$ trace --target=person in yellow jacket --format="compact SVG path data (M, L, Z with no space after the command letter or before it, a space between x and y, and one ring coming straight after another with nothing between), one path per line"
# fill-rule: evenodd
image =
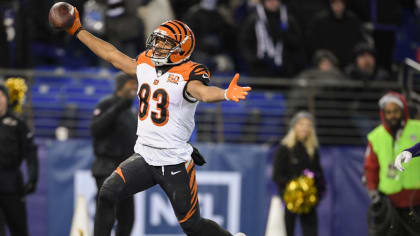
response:
M398 223L393 222L396 235L420 235L420 224L418 216L415 215L420 212L420 158L411 161L410 165L406 167L406 171L400 173L394 165L395 159L398 154L417 143L420 142L420 121L409 119L408 107L405 99L401 94L394 92L389 92L380 99L379 104L382 124L377 127L368 134L368 146L365 155L365 161L364 168L368 191L373 204L379 203L381 196L387 197L398 216Z

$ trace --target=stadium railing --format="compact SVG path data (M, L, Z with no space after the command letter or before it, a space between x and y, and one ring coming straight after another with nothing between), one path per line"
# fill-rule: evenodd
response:
M253 90L246 101L239 103L222 103L206 104L202 103L198 106L196 116L197 126L191 141L216 142L254 143L269 144L277 142L287 131L289 122L292 115L299 110L307 110L315 114L317 132L322 145L364 145L366 133L380 123L377 101L388 90L401 91L403 81L414 74L407 75L401 73L398 80L389 82L373 81L360 81L341 79L315 79L262 78L240 77L239 84L252 86ZM88 128L94 106L100 99L113 91L113 72L103 69L94 69L75 71L70 71L61 68L38 70L0 70L0 79L18 75L27 78L29 90L25 107L25 114L28 120L35 130L36 137L55 138L55 129L59 126L65 126L72 130L72 137L79 138L90 138ZM225 88L232 77L214 76L211 83Z

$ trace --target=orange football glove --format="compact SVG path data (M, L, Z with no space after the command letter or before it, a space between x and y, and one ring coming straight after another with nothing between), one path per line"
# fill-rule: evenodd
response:
M225 98L227 101L231 101L238 102L241 100L245 100L246 99L246 95L248 95L248 91L252 90L251 89L251 87L242 87L237 85L237 82L239 78L239 74L237 72L234 77L230 83L228 88L225 91Z
M78 33L82 28L81 22L80 20L79 13L76 7L73 7L75 16L75 18L71 27L66 30L69 34L74 35Z

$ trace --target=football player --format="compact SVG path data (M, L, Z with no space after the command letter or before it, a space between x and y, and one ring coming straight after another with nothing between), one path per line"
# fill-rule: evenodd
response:
M186 234L192 236L223 236L233 235L213 221L201 217L198 202L195 162L191 157L194 148L188 143L194 127L194 115L198 102L212 102L231 101L238 102L245 99L251 87L243 87L236 85L240 74L236 74L226 90L213 86L209 86L210 72L204 65L194 62L189 59L194 50L196 42L193 32L185 23L177 20L171 20L163 23L155 29L148 39L146 45L146 50L138 55L137 59L133 59L121 52L112 45L94 36L81 26L78 10L74 8L75 18L71 27L65 30L77 38L98 56L107 61L117 68L128 74L137 76L139 105L138 117L137 140L134 148L135 154L122 163L105 181L99 193L99 203L95 218L94 236L103 236L110 235L113 224L115 204L118 200L145 190L157 184L163 189L168 196L180 225Z

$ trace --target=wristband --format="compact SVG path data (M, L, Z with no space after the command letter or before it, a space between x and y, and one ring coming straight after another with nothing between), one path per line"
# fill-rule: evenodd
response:
M77 37L77 34L82 30L83 30L85 29L81 26L75 31L74 36Z
M227 89L225 89L224 92L224 97L226 101L230 101L227 96Z

